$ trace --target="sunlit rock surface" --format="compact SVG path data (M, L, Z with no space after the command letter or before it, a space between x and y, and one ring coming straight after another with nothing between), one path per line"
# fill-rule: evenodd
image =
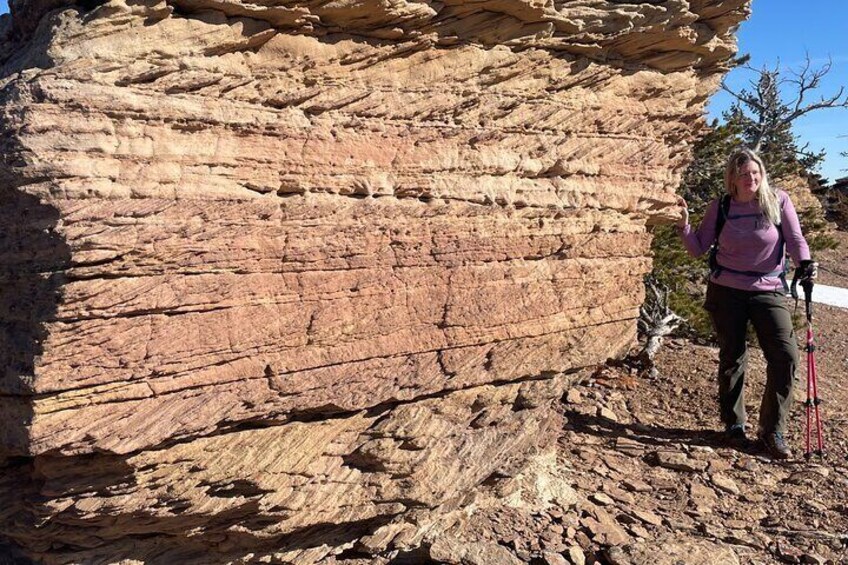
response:
M550 446L562 421L551 408L574 373L622 353L632 342L650 259L646 225L674 217L674 192L708 97L735 51L734 28L748 13L745 0L658 2L491 0L475 2L366 1L250 3L224 0L114 1L99 5L23 0L1 20L0 357L5 371L0 382L1 532L29 555L48 563L205 563L263 559L310 564L347 550L376 555L422 544L494 474L516 473L526 459Z

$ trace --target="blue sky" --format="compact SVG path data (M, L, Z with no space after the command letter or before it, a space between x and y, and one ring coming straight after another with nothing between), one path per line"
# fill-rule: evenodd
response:
M779 61L782 67L797 68L804 60L806 52L817 65L832 59L832 69L823 84L818 95L832 95L844 84L848 92L848 0L814 0L803 2L796 0L754 0L750 19L741 25L738 36L740 53L751 54L751 63L756 69L766 65L772 67ZM848 176L848 157L841 156L840 152L848 152L848 108L818 111L798 121L793 129L803 143L810 143L810 149L827 151L827 156L820 170L822 176L831 180ZM718 117L730 105L731 97L723 92L718 92L708 105L709 117ZM753 76L738 68L727 76L728 85L737 90L747 85ZM0 0L0 13L8 12L7 0Z
M773 68L779 60L781 67L797 68L805 61L805 53L809 54L814 66L820 66L832 59L832 68L814 99L835 94L843 84L848 94L848 0L814 0L803 2L795 0L753 0L751 18L740 26L738 36L739 52L751 55L751 65L757 69L765 65ZM827 156L819 173L832 181L841 177L848 177L848 157L839 156L841 152L848 152L848 108L819 110L799 120L792 128L803 144L808 142L811 150L826 150ZM730 95L719 91L708 104L710 117L718 117L731 103ZM754 75L737 68L727 76L727 84L736 91L747 85Z

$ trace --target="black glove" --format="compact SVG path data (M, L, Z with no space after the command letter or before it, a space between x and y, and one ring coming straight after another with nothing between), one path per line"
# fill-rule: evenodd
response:
M799 271L799 275L801 280L812 281L817 278L818 272L818 263L812 260L804 260L800 262Z

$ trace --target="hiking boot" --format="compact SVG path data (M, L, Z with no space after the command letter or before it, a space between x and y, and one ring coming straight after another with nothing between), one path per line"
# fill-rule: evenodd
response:
M780 432L772 432L760 435L760 438L769 454L775 459L779 459L784 460L792 457L792 453L786 443L782 433Z
M727 444L738 447L746 447L749 443L748 439L745 432L745 428L744 424L734 424L726 427L724 434L724 439Z

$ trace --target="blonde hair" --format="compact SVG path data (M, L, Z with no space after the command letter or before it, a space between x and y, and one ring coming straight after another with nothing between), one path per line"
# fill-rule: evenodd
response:
M781 224L781 212L779 198L777 192L770 187L764 163L760 157L753 151L747 148L742 148L731 154L726 164L724 175L724 183L725 191L733 197L737 196L734 181L741 167L752 161L758 165L761 175L761 180L757 192L757 196L760 207L765 217L776 226Z

